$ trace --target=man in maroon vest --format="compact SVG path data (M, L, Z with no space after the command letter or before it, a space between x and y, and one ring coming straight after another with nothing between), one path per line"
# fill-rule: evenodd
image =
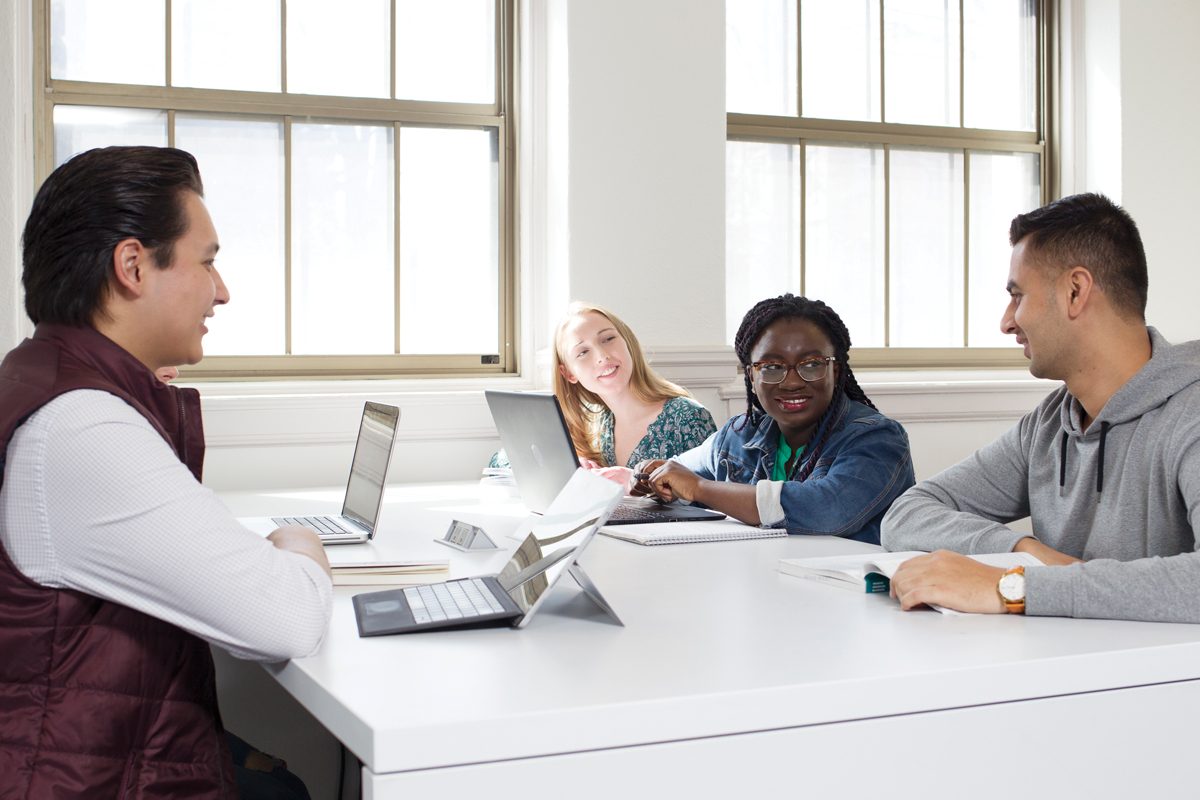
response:
M242 527L200 482L204 445L198 392L165 385L154 376L157 369L200 361L206 322L230 297L214 261L219 246L194 158L171 148L125 147L88 151L60 166L38 191L23 236L23 276L26 310L36 327L33 336L6 355L0 372L0 798L81 797L235 797L232 763L218 712L209 642L247 659L279 660L311 654L320 644L331 613L329 564L315 535L302 528L283 528L263 539Z

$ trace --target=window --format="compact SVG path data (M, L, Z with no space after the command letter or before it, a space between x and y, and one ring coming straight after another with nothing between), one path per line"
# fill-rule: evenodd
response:
M512 140L512 0L104 0L38 0L35 31L41 81L38 173L43 176L72 155L93 147L118 144L174 145L198 158L209 208L223 243L218 263L233 296L206 338L206 358L193 374L220 376L483 374L515 371Z
M1039 0L727 0L727 325L730 340L745 311L760 298L788 290L824 300L841 314L853 336L859 363L894 366L1022 363L999 330L1009 258L1007 231L1012 216L1039 206L1045 197L1044 27Z

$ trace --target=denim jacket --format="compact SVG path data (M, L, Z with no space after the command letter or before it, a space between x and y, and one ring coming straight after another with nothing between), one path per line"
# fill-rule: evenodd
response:
M785 518L775 527L786 527L789 533L834 535L879 544L881 520L893 501L915 483L907 435L902 426L866 405L850 400L839 392L829 424L833 428L809 477L802 482L791 479L783 482L779 496ZM739 414L699 446L675 458L704 479L750 484L771 480L778 447L779 429L773 418L763 415L756 426ZM800 458L793 467L791 476L797 475L805 459Z

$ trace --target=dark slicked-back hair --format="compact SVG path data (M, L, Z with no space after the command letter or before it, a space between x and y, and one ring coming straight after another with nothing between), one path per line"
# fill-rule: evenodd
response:
M1148 288L1146 256L1138 228L1129 214L1102 194L1087 193L1065 197L1033 211L1015 217L1010 226L1009 239L1013 246L1024 240L1027 254L1043 269L1058 271L1075 266L1083 266L1091 272L1097 284L1123 316L1144 319Z
M830 432L828 423L842 396L876 408L860 387L848 363L848 354L851 344L850 334L839 315L824 302L790 294L760 301L746 313L734 339L735 352L743 369L747 401L747 412L741 424L757 424L766 413L754 390L749 367L754 347L766 329L779 319L794 318L808 320L821 329L834 348L838 374L832 401L819 423L808 448L804 465L796 480L805 480L815 466Z
M140 147L109 147L80 153L56 169L39 188L23 233L23 279L26 313L35 324L43 322L77 326L89 326L100 309L112 269L113 248L124 239L135 238L151 251L156 265L165 269L172 263L174 243L188 230L183 195L187 190L203 196L203 188L196 161L191 154L174 148Z

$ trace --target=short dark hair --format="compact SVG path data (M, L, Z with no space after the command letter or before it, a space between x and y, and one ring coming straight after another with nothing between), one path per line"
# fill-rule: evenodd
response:
M1060 269L1078 265L1086 267L1119 312L1144 320L1148 289L1148 276L1145 252L1138 228L1129 214L1102 194L1088 193L1064 197L1033 211L1014 217L1010 227L1009 238L1012 245L1025 241L1026 252L1043 268Z
M788 293L780 296L760 301L746 313L735 336L734 351L743 369L748 411L740 424L756 424L767 414L754 390L749 368L753 349L768 327L779 319L794 318L806 320L816 325L825 335L833 346L835 359L838 366L838 377L834 392L834 401L841 393L853 400L875 408L874 404L860 387L849 365L850 333L838 314L822 301ZM832 402L817 426L817 432L808 448L809 457L796 479L804 481L815 466L829 434L828 421L837 403Z
M114 248L122 239L135 238L151 251L155 264L162 269L171 266L174 243L187 232L188 221L182 195L188 191L203 196L203 187L195 157L179 149L140 146L96 148L75 156L56 169L41 186L35 198L23 234L23 281L26 313L35 324L46 322L80 327L92 324L107 290Z

